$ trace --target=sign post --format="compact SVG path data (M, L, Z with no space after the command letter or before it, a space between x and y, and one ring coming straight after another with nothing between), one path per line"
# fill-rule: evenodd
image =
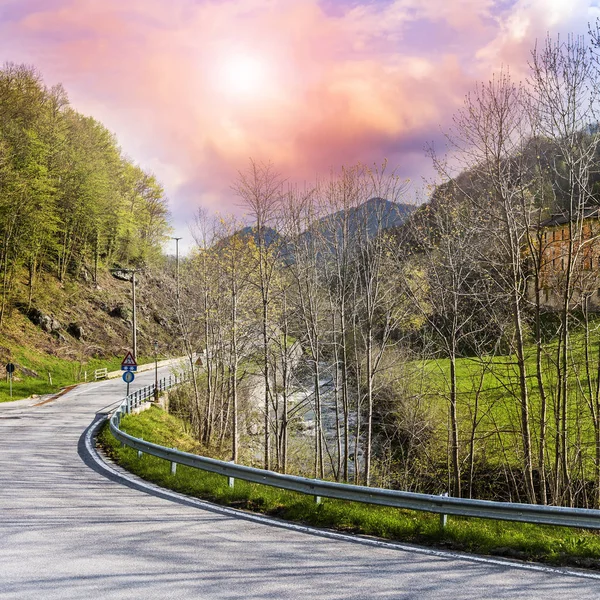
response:
M134 357L131 352L128 352L123 360L121 364L121 370L125 371L122 377L127 385L127 396L129 396L129 387L130 383L134 380L134 372L137 371L137 363Z
M121 370L126 371L137 371L137 363L131 352L128 352L121 364Z
M123 374L122 379L126 382L127 386L127 391L126 396L129 396L129 386L132 381L133 383L134 377L134 373L131 371L125 371Z
M13 373L15 370L15 366L13 363L10 363L6 364L6 371L8 375L9 381L10 398L12 398L12 389Z

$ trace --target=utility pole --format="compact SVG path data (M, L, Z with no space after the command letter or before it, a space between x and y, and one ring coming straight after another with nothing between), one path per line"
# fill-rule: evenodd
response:
M140 269L115 269L111 270L111 274L116 278L122 280L132 282L132 340L133 344L132 353L134 359L137 359L137 324L136 301L136 274L142 270ZM126 275L131 274L130 278Z
M137 328L136 305L136 271L132 269L132 300L133 308L132 325L133 333L132 331L133 343L133 356L136 361L137 359Z

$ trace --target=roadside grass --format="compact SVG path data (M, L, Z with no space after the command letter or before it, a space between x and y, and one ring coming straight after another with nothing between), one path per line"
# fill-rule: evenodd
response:
M514 559L588 568L600 570L600 534L592 531L560 527L542 526L521 523L449 517L446 528L441 529L439 515L367 505L324 498L320 504L316 504L313 497L252 483L236 480L234 488L228 488L227 478L180 465L175 475L170 475L170 462L144 454L140 459L134 449L120 446L106 425L99 434L98 442L109 456L124 468L147 480L169 489L220 504L314 526L349 533L486 555L502 556ZM122 429L130 434L161 445L199 454L202 448L189 434L183 422L154 406L138 415L122 417Z
M456 360L457 406L461 454L460 459L466 466L468 458L468 447L473 424L476 420L475 451L476 460L483 460L486 467L493 469L501 465L518 471L522 466L521 411L519 377L515 357L510 355L463 357ZM591 405L596 384L600 351L600 318L591 322L590 346L587 358L585 351L585 334L581 327L572 330L570 341L567 414L568 430L575 433L569 443L576 444L581 478L590 480L594 477L595 453L595 436ZM415 377L415 393L421 393L426 400L438 440L446 440L450 390L450 361L445 358L433 358L421 363L426 374L427 388L419 391L419 377ZM550 337L543 344L542 369L547 398L545 444L547 460L554 456L558 438L554 409L556 402L556 362L557 339ZM540 394L536 378L536 347L531 343L526 349L525 361L528 374L529 417L534 456L539 456L539 442L542 419ZM442 442L437 449L444 456L447 449ZM589 380L586 371L586 360L589 360ZM393 365L389 378L396 378ZM475 397L479 402L475 413Z
M12 390L13 394L11 399L9 381L5 378L0 381L0 403L27 398L35 395L39 396L47 394L57 393L61 388L85 381L85 374L87 370L87 381L94 381L94 370L101 368L107 368L109 372L120 369L122 357L115 357L108 359L91 359L87 361L75 361L61 358L27 348L13 348L11 361L18 366L13 376ZM40 377L33 377L24 375L19 368L19 366L35 371ZM152 360L148 359L138 359L138 364L143 364Z

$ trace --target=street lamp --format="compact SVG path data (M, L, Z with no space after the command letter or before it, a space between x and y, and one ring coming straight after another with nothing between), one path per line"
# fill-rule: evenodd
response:
M112 269L111 272L112 276L118 279L131 282L132 284L132 307L133 311L132 318L132 329L133 355L134 359L137 359L137 328L136 305L136 274L142 270L138 269L118 268L120 269ZM131 278L127 277L131 273Z
M158 402L159 395L158 384L158 364L157 357L158 345L158 341L154 339L155 368L155 379L154 400L157 404Z

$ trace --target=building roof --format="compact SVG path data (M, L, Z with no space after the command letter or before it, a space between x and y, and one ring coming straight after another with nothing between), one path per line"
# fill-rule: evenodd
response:
M551 227L562 225L568 223L571 219L568 213L558 213L552 214L549 218L541 222L539 225L540 228ZM596 217L596 218L600 217L600 207L592 207L584 208L583 213L583 219L593 218Z

